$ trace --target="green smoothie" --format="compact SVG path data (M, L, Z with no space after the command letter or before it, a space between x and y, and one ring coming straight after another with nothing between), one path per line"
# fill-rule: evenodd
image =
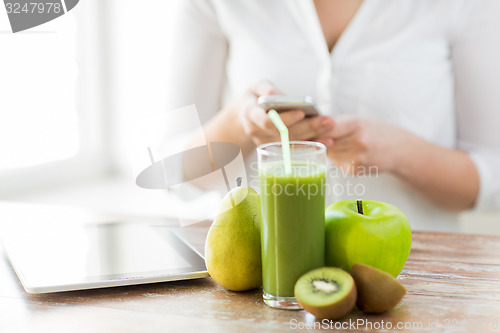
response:
M306 164L292 163L292 174L285 175L283 164L271 164L265 165L259 169L262 207L263 225L261 229L263 277L263 284L264 292L273 296L288 297L294 297L294 284L301 275L315 268L324 266L325 216L325 198L324 193L325 171L324 166L310 163Z

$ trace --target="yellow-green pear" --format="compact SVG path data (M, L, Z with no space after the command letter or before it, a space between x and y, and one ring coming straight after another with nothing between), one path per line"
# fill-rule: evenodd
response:
M213 279L224 288L234 291L242 291L256 288L262 285L261 245L260 240L261 211L259 194L249 187L237 187L229 192L222 201L221 209L209 230L206 241L205 254L207 270Z

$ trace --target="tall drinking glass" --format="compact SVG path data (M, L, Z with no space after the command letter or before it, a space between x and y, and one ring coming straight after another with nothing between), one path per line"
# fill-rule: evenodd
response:
M282 151L282 144L278 142L261 145L257 148L262 208L263 224L261 229L264 301L271 307L287 309L301 309L294 296L294 286L298 278L303 274L315 268L324 266L325 238L325 195L324 191L326 162L326 148L323 144L314 142L298 142L290 142L291 160L291 171L287 172L285 168Z

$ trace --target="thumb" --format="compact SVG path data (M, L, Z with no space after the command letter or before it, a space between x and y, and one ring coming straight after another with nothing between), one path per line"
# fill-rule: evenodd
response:
M284 95L282 94L284 93L277 89L273 83L269 81L265 80L257 83L253 86L250 89L251 93L258 97L260 96L269 95Z

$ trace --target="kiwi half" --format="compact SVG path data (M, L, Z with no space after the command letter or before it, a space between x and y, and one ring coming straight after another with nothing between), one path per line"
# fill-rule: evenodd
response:
M299 304L306 310L318 318L325 318L334 320L343 317L353 309L356 299L356 287L353 278L346 272L340 268L330 267L324 267L310 271L299 278L295 284L294 293Z
M357 299L356 304L359 309L366 313L383 313L393 308L402 298L405 295L406 291L405 287L391 275L374 267L359 263L353 265L350 273L355 281L357 292Z

